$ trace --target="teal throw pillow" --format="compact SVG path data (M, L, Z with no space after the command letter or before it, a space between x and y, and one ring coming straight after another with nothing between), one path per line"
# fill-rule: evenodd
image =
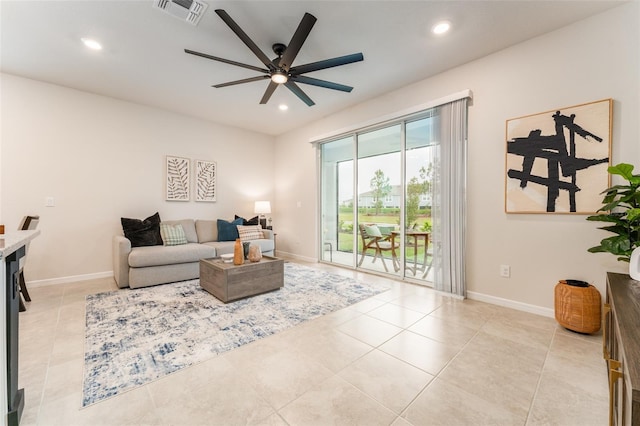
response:
M160 223L160 232L165 246L183 245L188 243L184 229L181 224L169 225L171 224Z
M218 236L218 241L234 241L239 238L237 226L243 224L243 218L239 218L230 222L220 219L217 220Z

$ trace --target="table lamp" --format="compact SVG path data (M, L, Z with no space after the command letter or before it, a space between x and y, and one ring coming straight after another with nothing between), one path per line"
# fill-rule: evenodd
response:
M254 213L259 214L259 221L262 228L265 229L266 227L266 218L265 214L270 214L271 210L270 201L256 201L254 208Z

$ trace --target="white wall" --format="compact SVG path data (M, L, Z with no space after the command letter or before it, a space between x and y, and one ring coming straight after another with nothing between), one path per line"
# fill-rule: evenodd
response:
M32 242L25 270L27 281L53 280L112 271L111 240L113 235L121 232L120 217L144 218L158 211L162 219L198 218L209 219L232 219L235 213L248 217L253 217L253 202L258 199L273 200L273 156L274 138L127 102L9 75L2 73L1 188L0 215L8 230L17 228L25 214L40 214L40 236ZM165 154L218 162L217 203L187 202L168 202L164 200L164 170ZM55 207L43 207L47 196L55 197Z
M316 152L308 142L311 138L365 122L466 89L472 89L474 96L469 112L469 153L468 188L467 283L468 291L544 308L553 308L553 289L559 278L585 279L604 291L606 270L625 271L626 267L607 254L590 254L586 250L607 235L582 215L508 215L504 213L505 120L516 117L608 98L614 98L613 150L612 163L630 162L640 169L640 47L640 4L632 2L615 9L513 47L359 105L278 138L276 152L276 200L278 207L278 250L309 258L317 258L317 183L312 171L316 169ZM511 265L512 277L507 279L499 277L499 264Z

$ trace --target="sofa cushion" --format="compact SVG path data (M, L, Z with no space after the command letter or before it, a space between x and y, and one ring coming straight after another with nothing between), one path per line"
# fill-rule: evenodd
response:
M163 242L165 246L169 246L187 244L188 242L183 228L181 224L172 225L165 223L160 223L160 230Z
M214 249L216 253L216 256L220 256L222 254L230 254L234 253L234 249L235 241L212 241L203 244Z
M241 224L245 226L255 225L259 225L259 216L256 216L250 219L244 219L244 218L237 215L235 215L235 219L242 219L243 223Z
M195 223L194 219L182 219L184 220L179 220L163 221L163 223L174 225L178 224L182 225L184 231L188 242L191 243L198 243L198 237L196 232Z
M215 257L216 253L215 248L210 246L194 243L188 243L188 244L172 246L159 246L137 247L131 250L128 261L131 267L144 267L184 263L195 262L201 259Z
M221 241L234 241L239 238L238 230L237 229L237 225L242 225L243 218L240 218L230 222L220 219L217 220L218 240Z
M251 226L237 226L239 237L242 242L264 238L262 231L262 229L259 225Z
M163 244L160 232L160 218L159 213L156 212L155 214L143 220L127 218L121 218L121 222L124 234L131 242L131 246L134 247L161 245Z
M217 221L215 220L196 220L195 224L198 241L199 243L203 243L218 240Z

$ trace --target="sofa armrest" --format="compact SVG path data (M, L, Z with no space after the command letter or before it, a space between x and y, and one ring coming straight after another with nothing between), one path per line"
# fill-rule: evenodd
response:
M128 259L131 252L131 241L123 236L117 235L113 237L113 268L114 278L118 287L123 288L129 286L129 264Z
M272 240L274 239L273 230L266 229L262 229L263 234L265 239L268 239Z

